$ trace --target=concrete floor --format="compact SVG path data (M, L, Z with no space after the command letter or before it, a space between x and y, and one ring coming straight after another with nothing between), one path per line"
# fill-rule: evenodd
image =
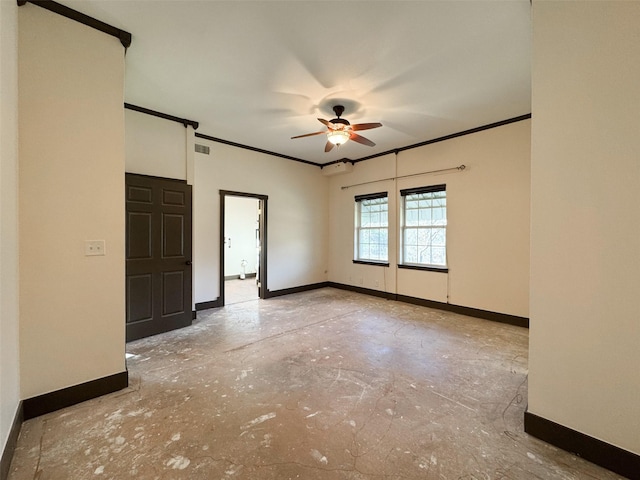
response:
M526 407L528 330L521 328L328 288L271 299L250 301L199 313L192 327L127 344L131 386L122 391L25 422L13 462L10 480L125 479L508 479L614 479L618 476L523 433L523 414Z
M258 288L255 277L252 278L228 280L224 281L225 299L225 305L229 305L249 301L257 300L259 297Z

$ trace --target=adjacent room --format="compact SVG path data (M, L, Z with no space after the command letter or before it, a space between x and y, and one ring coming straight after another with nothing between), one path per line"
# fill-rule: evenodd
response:
M636 299L640 286L640 108L639 80L640 3L624 1L341 1L213 1L1 0L0 5L1 164L0 288L0 480L112 478L249 478L253 479L496 478L640 478L640 305Z

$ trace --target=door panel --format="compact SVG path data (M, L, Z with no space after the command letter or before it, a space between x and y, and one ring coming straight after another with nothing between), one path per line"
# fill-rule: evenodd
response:
M136 300L128 303L127 322L131 323L143 320L151 320L153 311L152 304L152 277L149 273L144 275L136 275L128 276L127 281L127 296Z
M127 212L128 219L127 226L128 235L127 236L127 259L148 259L152 258L152 253L151 242L152 234L151 229L152 221L150 213L134 212Z
M163 258L169 258L184 257L184 240L183 236L184 226L184 219L183 215L171 214L164 214L163 217L162 228L163 250L162 254Z
M163 189L163 204L168 205L172 205L183 206L185 203L185 197L184 192L167 189Z
M181 291L182 286L184 282L184 276L182 271L177 271L173 272L162 272L163 286L163 316L184 312L184 300Z
M144 203L151 203L152 199L152 189L147 187L127 186L127 200L139 202Z
M131 174L126 174L126 228L126 294L127 300L126 337L129 341L186 326L192 323L191 298L191 228L192 222L191 201L191 186L182 181Z

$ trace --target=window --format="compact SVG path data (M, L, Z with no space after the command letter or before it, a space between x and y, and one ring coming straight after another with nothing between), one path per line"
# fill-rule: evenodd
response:
M400 264L407 266L434 268L439 270L447 268L446 253L446 228L447 224L446 207L446 185L437 185L426 187L414 188L400 191L402 200L401 239L402 246Z
M373 194L356 196L355 199L356 204L355 227L355 243L354 262L377 263L388 265L388 196L387 192Z

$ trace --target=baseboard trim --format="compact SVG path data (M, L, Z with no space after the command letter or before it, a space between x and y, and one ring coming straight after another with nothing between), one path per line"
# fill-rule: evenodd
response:
M469 316L498 322L525 328L529 328L529 318L478 309L470 307L461 306L403 295L397 295L397 300L403 302L442 310Z
M196 303L195 306L196 312L199 311L213 308L217 308L222 306L222 302L220 296L216 299L211 301Z
M24 412L23 403L21 400L18 405L10 431L0 459L0 480L7 480L10 470L11 462L14 454L22 424L24 420Z
M372 289L344 284L333 282L328 282L330 287L354 292L386 299L389 300L397 300L397 294Z
M548 443L570 452L593 463L633 480L640 480L640 455L631 452L592 437L526 411L524 418L524 428L525 432Z
M240 274L235 275L225 276L224 279L225 281L230 280L232 280L241 279L241 278ZM254 278L258 275L255 273L249 273L245 274L245 279Z
M55 391L27 399L23 401L24 412L23 414L24 420L26 420L83 402L100 396L120 390L128 386L128 371L124 371L119 373Z
M297 293L323 288L329 286L329 282L322 282L318 283L284 289L278 290L273 291L267 290L265 297L266 299L276 297Z
M431 308L448 311L477 318L485 319L521 327L529 328L529 319L525 317L521 317L512 315L461 306L414 297L349 285L332 282L328 282L327 286L373 296Z
M464 315L498 322L525 328L529 328L529 319L525 317L521 317L502 313L461 306L392 293L328 281L313 284L273 291L267 290L266 299L296 293L327 287L330 287L353 292L401 302L443 310Z

